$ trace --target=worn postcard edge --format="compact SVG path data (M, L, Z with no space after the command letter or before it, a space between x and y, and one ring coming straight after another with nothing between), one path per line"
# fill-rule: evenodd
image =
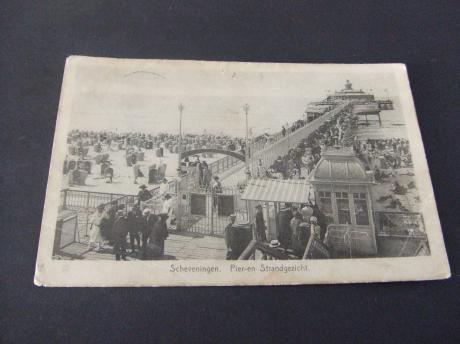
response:
M209 68L226 68L233 65L243 69L261 66L268 68L317 68L321 66L328 69L343 68L342 64L300 64L167 60L139 60L70 56L66 61L56 124L38 251L34 283L38 286L79 286L83 287L126 286L219 286L242 285L282 285L371 282L408 281L443 279L450 277L450 269L446 252L427 162L417 119L406 68L404 64L366 64L344 65L351 69L358 69L372 71L383 69L387 72L393 72L397 81L402 112L407 126L407 132L414 161L417 185L421 196L421 208L425 221L425 225L431 252L431 256L400 258L375 258L285 261L220 261L216 260L196 261L192 260L119 262L111 261L68 261L51 259L61 180L61 168L65 155L66 137L70 119L71 92L78 64L152 64L172 63ZM207 270L202 272L179 272L171 271L180 266ZM232 264L244 270L253 266L257 272L246 272L230 271ZM260 271L262 266L277 266L279 271ZM298 268L302 272L284 272L285 267ZM213 268L220 270L213 273Z

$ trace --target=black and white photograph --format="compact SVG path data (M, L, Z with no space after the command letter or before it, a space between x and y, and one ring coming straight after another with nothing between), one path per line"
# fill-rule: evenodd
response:
M417 130L404 103L411 102L400 81L404 67L400 65L373 66L252 64L182 61L135 61L70 57L66 65L75 67L66 70L54 147L56 158L51 172L59 188L49 191L45 210L53 213L52 246L45 254L55 262L106 261L133 265L155 261L169 262L170 271L187 272L190 268L173 262L206 261L228 261L230 274L249 267L235 262L248 261L264 263L258 272L293 271L299 274L308 269L305 265L283 265L272 268L273 261L302 262L328 260L330 264L388 258L398 265L398 259L428 257L433 254L430 233L440 235L437 219L423 203L420 185L430 185L416 164L425 162L419 152L421 142L412 142ZM197 271L207 271L213 267L199 266ZM436 205L430 202L429 207L436 213Z

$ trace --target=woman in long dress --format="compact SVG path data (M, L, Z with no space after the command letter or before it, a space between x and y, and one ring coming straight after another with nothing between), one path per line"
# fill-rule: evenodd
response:
M164 213L160 213L157 221L154 225L149 238L151 244L154 251L153 254L153 259L159 259L163 258L164 254L165 241L169 234L167 229L166 220L168 219L168 215Z
M95 244L97 245L97 251L100 251L102 247L104 240L102 237L101 232L101 222L103 219L105 214L104 213L104 207L103 205L99 205L96 212L93 215L91 219L90 231L88 249L89 251L94 243Z

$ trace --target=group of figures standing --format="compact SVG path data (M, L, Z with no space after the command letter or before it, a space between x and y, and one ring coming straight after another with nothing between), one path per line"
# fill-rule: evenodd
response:
M258 178L287 179L305 179L307 175L311 172L320 159L322 150L326 147L339 145L350 146L353 144L352 129L356 124L356 119L349 110L343 110L333 118L327 121L313 133L299 143L295 148L291 148L285 156L279 156L268 169L264 168L259 161Z
M315 205L303 205L299 208L289 203L285 203L284 208L280 210L277 226L278 229L277 238L268 242L266 233L267 227L266 227L262 205L256 205L255 220L253 226L253 239L262 243L266 243L275 248L280 248L286 253L288 252L299 258L303 257L309 241L314 239L321 243L325 243L326 221L324 214ZM240 252L234 249L234 230L236 215L233 214L229 216L229 222L225 230L225 239L227 250L227 259L230 260L238 259Z
M93 215L90 224L88 250L91 250L95 244L97 252L105 250L106 246L110 246L114 255L116 260L127 260L127 256L128 236L131 250L130 254L139 259L147 260L156 259L161 259L164 255L164 243L169 234L168 228L171 224L170 218L172 213L172 208L171 197L168 193L163 196L163 204L161 212L157 214L144 203L153 197L143 184L138 196L138 203L133 206L130 210L127 210L124 204L119 204L116 200L106 206L102 204L98 206L96 211Z

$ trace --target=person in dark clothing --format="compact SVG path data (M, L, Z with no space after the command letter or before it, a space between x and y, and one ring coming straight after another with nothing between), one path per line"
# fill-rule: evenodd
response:
M291 241L291 245L293 250L296 255L301 256L301 254L303 254L302 250L302 246L300 240L300 235L299 226L303 220L301 215L296 207L292 208L293 217L290 222L290 229L292 234Z
M290 223L293 217L290 203L285 203L285 208L280 210L279 224L278 229L279 227L279 232L278 239L282 246L287 250L291 245L292 234L291 229Z
M129 230L128 227L128 223L127 216L125 216L123 210L118 210L115 221L113 227L114 250L114 254L117 261L119 261L121 256L122 260L126 260L126 237Z
M198 159L197 163L198 175L198 179L200 187L203 187L203 176L204 166Z
M229 222L225 228L224 232L225 238L225 243L227 248L227 252L226 259L229 260L237 259L239 257L235 257L233 252L231 246L233 243L233 236L232 238L233 232L233 228L232 228L234 224L236 219L236 214L232 214L228 217L229 221Z
M312 215L313 216L317 219L317 223L320 228L320 239L322 242L325 238L326 231L327 227L327 220L325 215L324 214L317 205L312 205L313 212Z
M164 255L164 243L169 234L167 228L166 222L168 215L163 213L159 214L159 218L156 222L150 235L149 240L155 247L158 251L158 256L154 258L162 258Z
M262 206L257 204L256 208L255 221L255 239L258 241L265 242L267 241L265 229L266 231L266 228L265 223L263 215Z
M145 185L142 185L138 188L140 188L140 190L137 196L138 196L138 203L140 206L141 202L144 202L152 198L152 195L150 191L148 190L147 189Z
M127 216L127 220L129 235L131 249L131 253L135 253L136 249L136 241L137 243L137 247L140 252L140 238L139 233L141 229L142 214L138 205L134 205L131 211L129 211Z
M114 172L113 168L109 166L110 167L105 168L104 173L104 177L106 178L106 182L108 183L112 183L113 181Z
M223 192L222 185L220 181L218 176L214 176L214 182L212 186L213 200L213 207L216 208L218 207L219 195L220 194Z
M113 231L113 227L116 215L118 209L118 205L117 201L112 201L105 211L104 217L101 222L101 233L102 237L110 243L113 244L113 237L112 233Z
M145 208L143 211L141 231L142 237L142 259L146 259L148 254L147 255L148 249L148 240L153 230L153 228L155 224L158 220L158 216L154 215L156 214L151 214L151 210L149 208Z
M285 137L286 135L286 129L283 125L282 127L282 136Z

